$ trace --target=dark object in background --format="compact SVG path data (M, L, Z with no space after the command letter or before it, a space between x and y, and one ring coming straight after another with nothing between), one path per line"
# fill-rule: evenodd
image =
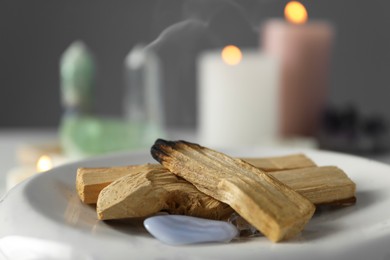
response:
M322 128L317 137L321 149L331 150L356 154L365 154L382 153L390 150L390 136L388 124L384 118L380 115L364 116L360 113L356 107L352 105L348 105L347 107L341 108L330 107L325 111L322 124Z

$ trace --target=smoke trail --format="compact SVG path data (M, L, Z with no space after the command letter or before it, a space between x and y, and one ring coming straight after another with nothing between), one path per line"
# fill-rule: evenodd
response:
M231 44L243 47L252 47L257 46L257 36L249 21L243 9L235 2L228 0L188 0L183 3L182 10L182 14L183 20L168 27L152 42L146 46L146 50L152 51L157 54L161 61L163 72L163 96L165 111L166 123L168 127L196 127L197 110L196 106L197 102L196 60L200 52L207 49L218 48Z

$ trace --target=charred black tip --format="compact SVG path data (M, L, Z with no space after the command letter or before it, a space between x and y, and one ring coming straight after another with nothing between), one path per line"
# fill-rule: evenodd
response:
M163 154L164 156L163 152L154 146L152 146L151 149L151 154L154 159L160 163L164 162L163 161Z
M173 145L174 143L170 141L167 141L163 139L157 139L151 148L151 154L154 159L160 163L161 163L164 161L164 157L168 155L164 152L164 147L168 147Z
M171 141L168 141L160 138L156 140L153 146L171 146L171 147L175 145L175 142Z
M181 150L180 149L182 144L192 147L199 148L203 148L203 147L197 144L181 140L177 141L169 141L162 139L157 139L151 148L151 154L153 158L157 161L162 164L162 161L163 163L165 157L169 156L169 151L173 149Z

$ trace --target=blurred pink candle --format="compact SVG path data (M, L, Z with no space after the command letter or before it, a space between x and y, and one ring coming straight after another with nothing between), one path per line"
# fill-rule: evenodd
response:
M281 67L280 92L279 109L280 113L279 117L280 133L283 136L311 136L315 135L320 125L321 118L327 99L327 95L330 55L334 34L334 29L328 22L322 21L313 21L307 22L308 16L305 7L298 2L294 1L286 4L285 14L288 22L280 19L275 19L267 21L262 28L262 46L264 52L273 55L279 59Z

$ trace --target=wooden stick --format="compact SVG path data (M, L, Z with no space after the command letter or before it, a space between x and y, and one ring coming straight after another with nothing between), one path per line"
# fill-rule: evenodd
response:
M181 214L212 219L223 219L233 213L233 209L227 205L204 194L196 189L193 185L186 181L177 177L167 169L162 166L158 167L142 166L134 169L132 173L119 178L101 191L97 205L98 218L102 220L140 217L145 217L163 211L173 214ZM277 171L268 173L285 183L317 205L325 204L338 205L351 203L355 202L355 185L342 170L333 166L326 166L322 167L314 167L295 170Z
M295 169L301 168L314 167L317 165L313 161L303 154L291 154L293 155L280 156L276 157L260 158L240 158L258 168L268 172L275 171Z
M146 164L142 165L137 165L117 167L90 168L80 168L77 170L76 181L76 189L80 198L83 202L88 204L92 204L96 203L98 196L102 189L117 179L132 173L140 171L146 169L161 168L161 166L157 164Z
M233 213L233 209L227 205L216 200L198 190L191 184L183 179L176 176L167 169L163 167L141 167L138 171L120 178L109 185L102 190L99 196L96 209L99 219L103 220L139 217L144 217L155 214L161 211L165 211L171 214L187 215L204 218L213 219L221 219L226 218Z
M307 198L316 205L349 205L355 203L356 199L355 197L356 185L342 170L334 166L323 166L321 167L314 167L299 169L269 172L269 174L290 187ZM102 189L109 185L113 182L122 177L135 174L143 170L151 169L165 168L158 164L153 165L149 164L135 166L104 168L79 168L76 177L77 182L76 186L79 197L85 204L95 204Z
M350 205L356 202L355 191L356 193L356 185L342 170L334 166L324 166L322 167L316 167L270 172L269 174L299 193L316 205Z
M144 169L144 167L163 167L159 164L146 164L144 165L123 166L99 168L79 168L77 172L76 181L76 187L80 198L84 203L91 204L96 204L98 196L101 190L108 185L119 178L136 172ZM266 171L270 171L285 170L299 168L311 167L316 166L314 162L303 154L293 154L291 155L274 157L258 158L245 158L248 162L257 167Z
M187 180L202 192L220 201L229 205L242 217L266 236L270 241L276 242L293 237L300 232L311 218L315 210L315 206L307 199L270 175L246 162L198 145L182 141L172 142L158 139L152 147L151 152L153 157L173 173Z

